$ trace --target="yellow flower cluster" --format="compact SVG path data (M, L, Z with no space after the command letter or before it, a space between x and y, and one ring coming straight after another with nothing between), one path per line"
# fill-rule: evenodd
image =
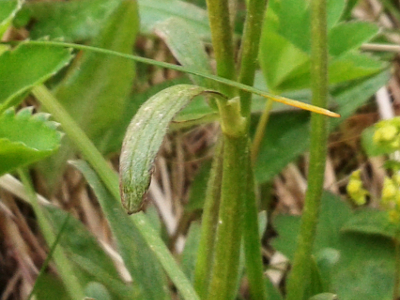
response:
M388 120L381 121L375 125L376 130L373 137L373 141L376 145L390 148L394 151L400 149L400 118L399 117Z
M360 176L360 170L356 170L351 174L349 182L347 186L347 192L355 204L359 206L364 205L366 202L366 196L368 195L368 191L363 188L363 185Z
M382 192L381 204L388 212L389 221L394 224L400 224L400 174L395 174L390 178L385 176Z

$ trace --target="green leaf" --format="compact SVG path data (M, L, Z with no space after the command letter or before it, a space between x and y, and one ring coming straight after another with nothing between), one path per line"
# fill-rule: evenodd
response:
M56 89L55 95L67 111L78 123L99 149L107 148L107 136L113 133L112 129L120 120L126 101L131 89L132 81L135 75L134 63L118 57L105 56L94 52L84 52L75 62L67 75ZM138 28L138 20L136 2L129 0L122 0L102 27L98 35L93 41L93 45L102 48L114 50L124 53L131 53ZM51 191L55 188L64 169L66 161L71 157L73 151L70 143L67 139L62 146L59 153L39 166Z
M120 298L125 299L136 299L139 295L139 291L135 291L134 287L126 286L120 278L119 274L114 265L113 261L104 252L93 235L89 232L83 224L72 216L69 220L60 241L61 246L66 250L69 258L79 267L91 275L93 279L105 286L110 291ZM59 231L67 215L67 213L57 208L50 206L45 207L54 227L55 232Z
M206 188L211 169L211 161L207 161L201 165L200 169L197 173L190 187L188 203L185 206L185 211L189 211L187 212L203 209L206 195Z
M344 232L353 232L366 234L379 235L393 239L396 235L396 227L394 224L390 223L387 211L382 211L374 209L366 208L357 210L355 214L344 224L341 230Z
M273 24L275 21L272 11L268 9L267 17L264 22L264 27L260 42L260 51L259 58L260 64L267 82L268 87L273 91L277 91L278 87L285 78L298 67L301 66L309 60L308 55L296 47L285 38L278 34L273 28Z
M0 103L0 111L13 105L17 105L19 101L24 100L19 97L34 86L42 83L59 71L59 70L67 65L72 57L69 50L60 48L50 47L43 45L34 45L27 43L23 43L13 50L4 52L0 57L0 72L1 76Z
M56 130L57 124L47 120L49 116L41 113L32 115L33 108L27 108L23 109L16 114L12 107L0 115L0 175L4 174L42 159L50 155L56 151L60 144L62 134Z
M174 56L182 66L198 70L204 73L213 73L211 66L210 67L208 56L205 51L204 46L196 30L188 26L187 22L181 19L173 17L163 22L156 25L155 32L166 44ZM204 78L192 76L194 83L201 86L212 88L213 84L208 80Z
M208 92L205 88L189 85L175 85L160 92L148 100L139 110L129 125L122 148L120 160L120 182L122 202L128 213L132 213L142 210L143 198L146 193L150 183L154 160L163 140L170 122L177 113L195 97Z
M392 296L394 267L394 245L389 239L374 235L359 234L342 232L341 228L352 218L352 214L348 206L337 196L325 192L322 197L322 203L316 239L313 252L316 258L320 260L325 257L327 253L334 253L330 269L330 289L337 294L338 299L348 299L389 300ZM301 218L297 216L281 216L276 218L275 223L278 233L278 238L272 243L276 248L289 258L293 257ZM317 260L318 265L322 264Z
M35 22L30 32L31 38L36 39L44 36L48 36L52 39L57 38L61 38L65 41L83 41L97 36L104 23L112 13L121 1L117 0L104 1L102 0L74 0L76 1L60 2L31 2L27 4L23 11L28 11Z
M96 282L91 282L86 286L85 291L85 295L86 293L87 297L92 298L98 300L112 300L112 298L105 286L100 283Z
M182 269L191 282L195 281L194 280L194 274L196 263L196 259L200 240L201 230L201 226L199 222L192 222L186 240L184 249L182 253L181 260Z
M211 39L211 34L206 11L192 4L176 0L165 0L161 1L155 0L138 0L141 19L141 32L145 34L152 34L157 24L166 20L172 17L184 20L191 29L189 30L195 30L201 38L210 41Z
M57 88L55 94L66 109L79 123L94 142L99 145L107 129L117 122L122 114L124 105L131 88L132 81L134 77L134 64L118 57L108 57L91 52L85 52L73 67L73 71L69 74ZM109 49L124 53L131 53L138 27L138 20L137 9L134 1L123 0L113 12L91 45L102 48Z
M265 137L262 142L257 162L255 165L255 174L257 181L261 183L270 180L282 170L286 165L297 157L306 150L309 144L309 136L308 132L309 124L309 115L303 112L299 113L289 113L272 115L269 123L266 129ZM342 118L331 120L331 131L344 120L353 114L356 109L360 106L383 85L388 81L388 75L385 71L379 74L369 78L351 83L347 85L338 87L332 91L332 95L338 106L337 112L341 114Z
M165 276L154 254L128 215L125 213L120 205L104 187L99 179L92 169L86 163L79 161L72 164L81 171L90 185L93 189L104 212L109 223L124 262L138 288L141 292L141 299L151 300L152 299L169 299L167 283Z
M10 25L16 14L21 8L24 2L24 0L2 0L4 1L0 1L0 39L1 39L7 29Z
M378 26L372 23L364 22L348 22L346 23L341 23L332 28L329 32L328 41L329 39L329 54L335 56L339 56L351 50L357 49L359 47L364 43L371 39L377 34L379 30Z
M338 300L337 295L330 293L321 293L323 294L319 294L314 296L309 299L310 300Z
M327 12L329 12L327 15L327 25L328 31L339 22L339 21L341 17L344 12L346 5L347 0L327 0Z

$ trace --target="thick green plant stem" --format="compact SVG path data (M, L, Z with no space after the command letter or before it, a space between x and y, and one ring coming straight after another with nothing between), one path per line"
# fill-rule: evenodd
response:
M217 75L228 79L234 80L236 76L234 51L232 37L232 31L230 23L230 19L229 0L207 0L207 4L209 20L211 31L212 44L215 55L217 67ZM230 97L236 96L233 88L222 84L221 90L224 94Z
M246 178L243 173L246 169L247 162L249 155L247 136L234 137L224 134L224 152L223 171L221 191L221 199L216 240L214 262L208 296L207 300L218 300L222 299L227 300L234 299L237 293L237 286L241 239L243 206L243 202L247 185Z
M210 280L213 261L214 257L215 241L218 224L219 209L220 203L222 178L223 158L223 139L219 139L216 147L212 166L207 186L206 197L202 216L201 235L195 269L194 284L195 289L201 299L205 299L207 295Z
M264 300L268 298L267 296L266 285L264 279L262 258L261 249L261 241L259 233L258 220L258 212L256 200L254 180L254 175L252 170L251 159L249 158L247 162L247 186L246 195L244 199L243 235L245 258L247 275L249 282L251 299Z
M258 66L257 59L259 48L259 44L266 8L267 0L250 0L248 3L247 12L240 52L240 67L238 79L239 82L248 85L253 86L255 72ZM251 108L251 93L241 90L239 93L241 99L242 115L246 118L250 118Z
M106 187L114 197L116 201L120 201L119 186L119 182L117 174L111 169L100 153L90 140L52 94L45 86L41 85L34 88L32 92L35 96L53 117L57 122L61 123L62 127L64 131L100 177ZM198 296L188 279L183 273L164 243L156 231L143 213L138 213L131 217L134 224L138 229L156 256L170 278L177 288L184 299L189 300L199 300ZM74 297L74 299L83 299Z
M57 247L54 250L53 255L57 268L67 292L70 295L71 299L84 299L84 291L77 277L76 276L71 262L67 257L61 248ZM23 170L19 170L18 173L28 195L39 224L42 233L48 245L56 245L57 237L53 231L52 226L39 203L30 178L28 174Z
M297 248L295 253L291 272L288 279L287 292L287 300L299 300L303 299L304 289L310 273L310 261L315 238L320 206L321 197L323 188L327 143L327 119L320 115L312 114L311 119L311 131L310 158L308 178L308 186L297 244ZM328 67L326 13L326 0L311 0L311 7L312 46L311 65L312 95L312 104L322 107L327 107L328 89Z

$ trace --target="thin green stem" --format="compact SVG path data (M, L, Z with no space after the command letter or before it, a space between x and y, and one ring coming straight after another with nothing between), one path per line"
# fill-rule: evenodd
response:
M328 110L313 106L309 104L279 96L273 95L250 86L217 76L205 73L199 71L168 63L158 61L151 59L133 55L127 54L106 49L83 45L78 44L50 41L30 41L26 43L34 45L44 45L58 47L71 48L81 50L91 51L108 55L112 55L143 63L157 66L190 74L209 79L247 92L252 93L271 100L302 109L327 115L333 117L339 117L341 116Z
M247 190L246 190L244 214L243 227L243 236L245 253L247 274L250 288L251 299L264 300L268 298L267 296L266 285L264 281L263 266L261 248L261 241L259 233L258 220L258 212L256 200L254 178L250 159L248 159L247 166Z
M209 20L211 31L212 44L216 60L217 70L217 74L221 77L233 80L236 76L234 51L232 37L232 31L230 23L230 13L228 0L207 0L207 4ZM222 92L231 98L231 97L235 96L235 90L224 85L220 87Z
M312 114L311 119L311 132L310 159L308 179L308 186L297 245L291 272L288 279L287 292L287 300L298 300L303 299L304 290L308 276L310 273L310 263L320 208L320 204L323 187L325 165L327 144L327 119L320 115ZM311 60L312 98L312 104L323 107L327 107L328 91L328 67L326 15L326 0L311 0L312 51Z
M242 224L243 201L247 185L246 180L243 180L243 172L246 168L248 157L248 141L247 136L237 138L224 135L224 152L223 171L221 191L221 199L215 249L215 255L211 281L209 289L208 300L218 300L222 299L227 300L232 299L236 296L239 264Z
M120 201L118 177L116 173L112 170L95 146L47 88L44 85L33 88L32 92L57 122L61 123L63 129L77 148L93 168L99 176L116 201ZM169 276L180 292L184 299L191 300L197 300L199 298L188 280L179 267L164 243L146 217L143 213L138 213L131 217L134 224L138 229L155 254ZM83 299L74 297L73 299Z
M269 119L273 104L273 101L267 100L265 108L258 123L253 141L251 152L251 160L253 167L256 162L261 144L262 141L264 137L266 127Z
M206 197L202 217L201 235L196 262L194 281L194 286L201 299L205 299L207 295L210 280L215 248L215 239L217 230L221 192L222 173L223 161L223 139L220 139L216 147L212 166L207 186Z
M240 70L238 78L239 82L253 87L255 72L258 66L257 59L259 48L259 44L266 8L267 0L249 0L248 5L247 12L240 52ZM250 118L251 108L251 93L241 90L239 93L241 99L242 115L246 118Z
M83 299L85 295L81 285L78 279L75 275L71 262L60 248L54 248L53 256L59 273L65 286L67 292L71 297L73 299ZM27 175L25 171L19 169L18 173L22 182L23 183L27 194L30 199L31 204L36 216L42 233L48 245L57 245L57 238L52 229L52 226L46 216L39 203L29 175Z

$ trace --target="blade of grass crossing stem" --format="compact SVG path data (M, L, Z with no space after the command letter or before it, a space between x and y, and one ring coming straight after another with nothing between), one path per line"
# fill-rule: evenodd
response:
M26 43L37 44L43 44L58 47L64 47L82 50L92 51L109 55L113 55L122 57L139 62L173 70L179 71L190 74L195 75L215 81L241 90L258 95L265 98L288 105L313 112L326 115L332 117L340 117L340 115L323 108L298 101L275 95L273 95L247 85L217 76L200 72L195 70L172 64L158 61L151 59L133 55L118 52L110 50L72 43L68 43L49 41L30 41Z
M32 91L35 96L54 118L58 122L61 124L64 131L96 172L116 201L120 201L118 178L117 174L111 170L106 161L94 145L71 117L63 108L56 99L46 87L42 85L34 88ZM145 215L140 213L131 217L133 222L155 254L169 276L181 294L184 299L191 300L199 299L191 284L178 265L162 240L155 231Z
M54 242L51 247L49 252L44 262L41 267L38 275L35 282L34 286L33 286L31 291L27 298L27 300L31 299L35 293L38 286L37 284L47 268L48 265L53 256L55 249L59 243L60 239L65 228L71 215L69 213L65 218L62 224Z
M219 138L215 151L210 174L207 185L206 197L203 211L201 227L201 235L196 262L194 280L194 286L201 299L205 299L208 290L210 279L214 255L216 231L217 231L221 191L223 160L223 139Z
M289 275L287 289L287 300L302 300L307 277L310 272L310 259L315 238L320 206L321 197L323 188L327 143L327 120L323 115L312 114L311 121L310 163L309 164L308 185L303 212L297 246L293 261L292 270ZM322 107L327 107L328 91L328 62L326 14L326 0L311 0L312 53L311 68L312 90L312 104Z
M57 269L65 286L67 292L72 299L84 299L84 292L79 280L75 277L75 273L72 266L71 262L66 256L64 252L59 248L55 248L53 254ZM24 170L19 170L19 175L23 183L30 200L38 221L41 231L48 245L53 245L56 241L56 237L52 229L52 227L49 221L46 217L43 211L38 202L38 200L29 177Z

